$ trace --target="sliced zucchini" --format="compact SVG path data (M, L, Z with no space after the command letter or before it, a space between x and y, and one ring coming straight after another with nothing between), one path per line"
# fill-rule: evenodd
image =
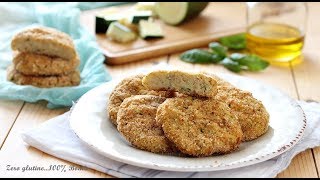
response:
M152 11L135 11L134 13L133 11L133 16L132 23L137 24L138 24L140 20L148 20L152 15Z
M97 16L95 18L95 32L98 33L105 33L107 31L109 24L104 18L105 17L101 17Z
M200 14L206 7L208 4L208 2L156 2L155 7L156 12L157 14L160 18L162 20L166 23L172 25L177 25L183 22L193 18Z
M136 34L127 27L118 22L112 22L109 27L106 33L107 37L114 41L122 43L126 43L132 41L136 38Z
M132 23L133 16L130 14L125 14L127 15L123 15L125 16L119 20L118 21L118 22L127 27L133 31L137 33L138 33L138 27L137 25Z
M152 16L155 17L156 17L155 6L155 2L139 2L134 5L135 10L140 11L150 11L152 12Z
M145 20L141 20L140 22L139 20L139 27L140 37L144 39L149 38L160 38L164 36L160 24L159 24L155 22Z
M119 14L118 13L118 9L116 8L112 8L105 10L98 13L95 17L95 32L98 33L106 33L107 30L110 24L115 21L119 20L122 16Z

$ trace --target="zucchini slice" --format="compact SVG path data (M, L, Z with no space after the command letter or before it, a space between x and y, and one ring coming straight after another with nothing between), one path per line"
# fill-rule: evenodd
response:
M111 8L106 10L105 10L98 13L95 17L95 32L98 33L106 33L107 30L109 26L112 22L117 21L122 17L120 14L116 14L118 13L118 9L116 8Z
M160 18L162 20L166 23L172 25L177 25L192 18L197 16L198 15L205 9L208 4L208 2L156 2L155 7L156 12L157 14Z
M160 38L164 36L160 24L159 24L155 22L143 20L140 20L139 23L139 27L140 37L144 39L151 38Z
M114 41L122 43L126 43L134 40L135 38L136 40L136 34L127 27L118 22L112 22L109 27L106 33L107 37Z
M132 23L137 24L138 24L140 20L148 20L152 15L152 11L135 11L133 14L133 16Z
M152 12L152 16L154 17L156 16L155 7L155 2L139 2L134 5L135 10L140 11L150 11Z
M133 18L131 14L125 14L124 17L119 20L118 21L118 22L127 27L133 31L137 33L138 33L138 27L137 25L132 23Z

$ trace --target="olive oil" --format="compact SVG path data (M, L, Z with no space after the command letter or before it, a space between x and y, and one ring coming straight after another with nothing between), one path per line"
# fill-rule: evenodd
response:
M250 52L254 53L258 55L272 63L283 63L292 61L299 58L301 54L304 42L304 34L301 33L301 31L294 27L282 24L270 23L257 23L259 24L254 24L248 27L246 35L247 41L247 46Z

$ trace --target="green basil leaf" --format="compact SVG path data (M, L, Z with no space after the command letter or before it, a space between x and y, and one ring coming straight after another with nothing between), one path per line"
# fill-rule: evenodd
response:
M213 54L207 51L199 49L193 49L188 51L187 51L180 55L180 59L186 62L193 63L215 63L220 61L218 56L217 54Z
M222 59L224 60L219 63L221 64L226 68L229 70L237 73L241 71L242 69L241 65L237 62L235 61L230 60L229 58L224 58L226 59Z
M225 46L231 49L238 50L245 49L246 47L246 40L245 33L240 33L242 34L239 34L223 37L219 39L220 43Z
M240 65L245 66L246 66L248 70L253 71L258 71L263 70L269 66L269 62L266 61L260 58L259 56L251 54L249 55L245 55L237 53L235 53L230 56L231 60L232 60L239 63Z
M209 48L211 49L214 54L217 54L219 59L222 60L227 56L227 48L221 45L221 44L217 42L213 42L209 44Z

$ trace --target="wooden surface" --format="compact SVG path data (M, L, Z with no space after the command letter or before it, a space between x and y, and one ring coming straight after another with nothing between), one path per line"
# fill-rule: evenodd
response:
M63 109L51 110L47 109L44 102L34 103L27 103L19 101L8 101L0 100L0 177L110 177L109 175L92 170L83 168L71 163L46 154L34 148L27 146L20 137L20 132L34 128L53 117L58 116L69 109ZM320 25L318 22L320 3L309 3L309 11L310 11L306 41L304 52L305 57L303 63L294 67L280 67L272 66L260 73L243 73L241 75L255 79L280 89L285 92L293 98L304 100L320 101L320 70L320 53L319 49L320 35L319 31ZM155 58L119 66L105 66L114 78L121 76L127 71L142 67L149 67L161 62L176 66L182 69L194 69L205 70L209 72L222 72L231 73L219 65L196 65L184 63L178 59L179 53L169 54ZM314 148L301 153L295 157L288 168L277 176L279 177L312 177L319 178L320 162L320 148ZM60 165L75 166L82 169L84 170L68 171L64 173L52 171L23 172L19 171L6 171L6 165L21 167L28 165L31 166L42 166L47 167L50 165ZM220 6L226 3L218 3Z
M206 9L202 12L200 16L178 26L171 26L167 25L160 20L156 20L162 27L165 37L151 40L144 40L140 38L132 42L123 44L114 42L106 38L106 34L96 34L97 41L107 58L107 63L115 65L158 56L179 51L181 51L196 47L206 46L210 42L220 37L241 32L245 26L245 13L240 13L235 16L234 12L241 12L245 12L245 5L242 3L231 3L227 6L219 3L209 3ZM82 23L93 33L95 32L95 14L106 8L92 10L82 14L81 19ZM126 5L120 8L124 13L130 6ZM226 12L232 12L234 13L224 13Z

